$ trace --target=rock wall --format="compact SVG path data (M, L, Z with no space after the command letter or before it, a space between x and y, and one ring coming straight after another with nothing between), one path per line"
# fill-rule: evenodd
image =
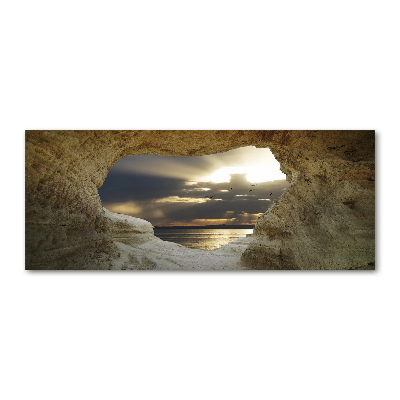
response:
M41 269L97 268L101 263L112 261L118 254L113 238L113 219L103 210L97 190L102 184L113 164L120 158L135 154L153 154L175 156L185 156L211 154L245 146L270 147L292 185L267 213L258 220L252 241L242 255L241 264L247 268L266 269L334 269L371 268L374 262L374 131L26 131L26 269Z
M292 185L257 222L253 243L247 248L242 257L244 263L260 269L374 269L375 253L375 217L374 132L326 132L293 133L286 136L282 143L269 145L271 150L278 160Z

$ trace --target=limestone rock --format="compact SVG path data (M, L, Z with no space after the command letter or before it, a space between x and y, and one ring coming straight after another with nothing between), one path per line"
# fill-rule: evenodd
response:
M142 219L122 214L113 213L103 207L103 211L108 225L108 229L115 241L127 244L133 246L141 244L154 239L154 231L151 223Z

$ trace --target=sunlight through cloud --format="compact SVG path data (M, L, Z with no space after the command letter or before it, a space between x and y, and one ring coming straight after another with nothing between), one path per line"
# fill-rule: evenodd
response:
M162 199L157 199L156 202L161 203L203 203L208 201L210 199L204 198L196 198L186 197L172 196L168 196L170 197L160 198Z
M199 178L198 181L203 182L209 182L218 183L229 182L232 174L246 174L246 178L248 182L255 183L265 182L277 180L282 180L286 179L286 175L281 172L278 168L269 166L262 165L260 166L252 166L230 167L224 167L217 170L210 175Z

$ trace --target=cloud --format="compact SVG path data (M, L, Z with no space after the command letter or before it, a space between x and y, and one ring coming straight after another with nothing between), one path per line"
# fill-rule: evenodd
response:
M117 213L128 214L126 215L140 214L143 210L143 208L138 205L134 202L132 201L128 201L130 202L120 203L116 203L110 204L107 208L112 212Z
M121 173L148 176L155 176L188 180L194 180L203 173L211 173L215 168L212 162L206 158L208 156L188 157L176 157L149 155L135 155L122 158L112 168L114 172Z
M181 179L196 182L196 181L229 182L229 175L236 173L244 173L248 174L248 180L254 182L271 180L276 179L284 179L285 177L279 170L279 165L271 152L268 148L256 148L253 146L248 146L221 153L201 156L183 157L177 157L150 155L137 155L125 157L121 159L113 166L112 171L120 173L149 176L158 176Z
M198 179L199 181L220 183L225 182L229 182L231 175L236 174L245 174L247 181L255 183L256 182L264 182L269 181L286 179L285 174L275 168L274 169L274 165L264 165L261 167L257 165L249 165L245 166L229 167L224 167L214 171L211 175L203 177Z
M145 175L112 169L99 192L103 205L111 211L123 213L148 220L154 225L171 225L198 224L202 220L212 221L214 220L229 221L220 223L243 224L254 223L259 215L263 214L284 191L290 185L284 180L279 180L268 182L250 183L246 178L246 174L231 174L229 182L201 182L194 179ZM150 162L153 162L153 158L149 157Z
M157 209L152 209L147 211L145 220L149 219L156 220L165 218L165 215L163 210L156 208Z
M191 192L190 191L194 192L199 191L209 191L212 189L210 188L191 188L189 189L184 189L182 190L187 191Z
M205 225L220 225L225 224L229 225L229 224L233 225L235 224L235 220L234 218L228 219L220 218L222 219L195 219L190 222L194 225L204 226Z
M168 196L170 197L160 198L162 199L157 199L156 202L161 203L203 203L207 201L208 201L208 199L202 198L184 197L174 196Z
M184 179L170 178L165 177L131 174L115 171L110 171L104 183L98 190L100 196L103 203L126 202L131 200L138 201L147 201L182 194L182 190L186 187Z

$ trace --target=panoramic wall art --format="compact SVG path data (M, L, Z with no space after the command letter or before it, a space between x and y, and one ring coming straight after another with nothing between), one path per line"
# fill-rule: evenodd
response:
M354 131L181 130L40 131L25 131L25 257L27 270L202 270L375 270L375 131Z

